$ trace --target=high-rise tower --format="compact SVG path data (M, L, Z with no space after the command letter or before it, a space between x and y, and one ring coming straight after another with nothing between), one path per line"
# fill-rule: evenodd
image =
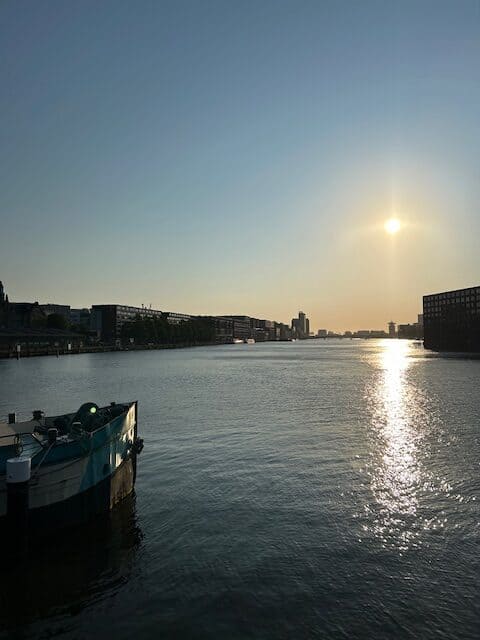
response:
M304 336L307 332L306 323L306 316L304 312L303 311L299 311L298 318L299 320L300 330Z
M309 335L310 328L309 325L309 320L304 312L300 311L297 318L292 319L292 329L294 337L302 339L307 338Z

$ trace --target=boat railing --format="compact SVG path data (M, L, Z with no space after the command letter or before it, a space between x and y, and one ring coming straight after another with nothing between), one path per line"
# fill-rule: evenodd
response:
M45 443L38 438L36 434L30 431L26 431L24 432L20 432L5 434L0 435L0 447L5 446L13 445L15 448L15 452L16 458L22 454L24 446L23 438L28 437L42 448L45 448ZM11 440L11 442L3 442L6 440Z

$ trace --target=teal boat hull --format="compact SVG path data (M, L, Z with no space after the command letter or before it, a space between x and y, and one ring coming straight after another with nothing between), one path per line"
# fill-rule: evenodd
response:
M100 427L73 438L68 435L58 438L53 446L40 445L33 436L25 442L21 456L30 456L32 473L28 488L28 531L46 533L66 527L84 523L102 512L107 512L132 492L135 484L138 448L137 425L137 402L117 406L117 413L124 407L124 411ZM15 445L7 445L0 452L0 530L8 526L8 501L5 471L6 460L15 453Z

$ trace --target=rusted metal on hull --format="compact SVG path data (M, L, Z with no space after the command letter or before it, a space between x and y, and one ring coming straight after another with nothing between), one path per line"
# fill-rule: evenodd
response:
M129 495L133 491L135 478L135 472L134 467L136 459L136 454L135 456L125 461L116 471L111 478L110 487L110 509L113 509L118 503Z

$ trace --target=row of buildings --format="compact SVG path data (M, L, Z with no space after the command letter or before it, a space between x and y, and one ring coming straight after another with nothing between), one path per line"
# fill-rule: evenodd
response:
M293 318L291 324L292 336L296 339L305 339L310 337L310 322L306 315L303 311L299 311L298 318Z
M418 315L417 322L409 324L399 324L397 328L394 322L389 323L388 333L381 331L359 331L355 333L346 332L342 337L384 337L423 340L425 349L441 352L472 353L480 354L480 286L475 286L462 289L452 290L423 296L423 313ZM320 329L317 337L337 337L337 334Z
M0 357L9 357L13 355L27 354L65 352L72 351L80 348L86 337L71 329L70 316L64 317L55 312L50 313L49 305L41 305L37 302L11 302L0 280Z
M153 309L146 306L138 307L118 304L94 305L90 308L72 308L68 305L10 302L0 281L0 344L14 341L18 342L22 338L23 342L33 340L37 344L43 344L42 340L49 340L57 346L79 342L95 342L107 345L120 345L125 332L123 330L126 324L133 323L139 319L155 319L173 326L201 319L211 327L211 334L215 343L227 343L236 341L253 339L257 342L272 341L284 341L309 337L309 321L304 312L300 312L298 318L293 319L291 327L284 323L242 315L199 316Z
M424 337L424 325L423 314L419 314L417 318L417 322L406 324L398 324L397 338L410 339L422 340Z
M353 331L345 331L344 333L340 333L333 331L325 329L319 329L317 332L316 337L325 339L330 338L346 338L351 339L353 338L370 339L386 338L391 337L386 331L377 329L371 330L360 330L352 332Z
M397 324L391 320L388 324L388 331L377 329L366 329L354 331L346 331L343 333L339 333L325 329L319 329L316 337L321 338L350 338L373 339L395 338L414 339L423 339L423 315L420 314L416 323L408 324L399 324L397 329Z
M122 326L139 318L159 318L171 325L175 325L201 318L211 324L215 343L227 343L232 341L253 339L258 342L303 339L310 337L310 323L304 312L300 311L297 318L292 319L291 325L243 315L196 316L174 312L155 310L145 306L137 307L122 305L94 305L90 308L72 308L68 305L11 302L0 281L0 351L22 344L49 345L66 349L87 341L100 342L106 345L116 345L122 340ZM414 323L395 326L393 322L389 323L388 332L377 330L363 330L355 332L345 332L342 337L355 338L395 338L424 339L425 348L439 351L480 352L480 286L423 296L423 312ZM340 337L335 333L321 328L316 337Z
M389 323L389 336L408 339L423 339L425 349L441 352L471 353L480 354L480 286L466 288L441 292L423 296L423 313L419 315L415 323L399 325L396 331L394 323Z
M440 351L471 352L480 352L480 286L423 296L423 314L419 314L416 322L396 326L394 322L389 323L388 332L381 330L362 330L355 332L345 332L344 337L371 338L396 338L424 340L425 348ZM216 338L218 342L227 342L237 339L253 338L257 341L304 339L310 337L310 323L304 312L300 311L297 318L293 318L290 326L282 323L245 316L229 315L210 317L215 326ZM111 342L117 339L122 323L138 315L165 313L144 308L126 307L118 305L93 305L91 312L90 326L103 340ZM167 312L168 322L177 323L193 318L189 315ZM320 329L317 337L333 337L337 335ZM80 310L70 310L76 314Z
M253 339L257 342L274 341L287 341L293 338L302 339L308 337L308 333L294 325L291 327L284 323L242 315L197 316L172 312L155 310L148 307L136 307L121 305L93 305L91 310L90 327L102 342L109 344L118 343L121 339L123 325L139 317L144 318L164 317L169 324L176 324L201 318L210 322L215 332L215 343L228 343L238 340L245 340ZM308 320L301 311L302 328Z

